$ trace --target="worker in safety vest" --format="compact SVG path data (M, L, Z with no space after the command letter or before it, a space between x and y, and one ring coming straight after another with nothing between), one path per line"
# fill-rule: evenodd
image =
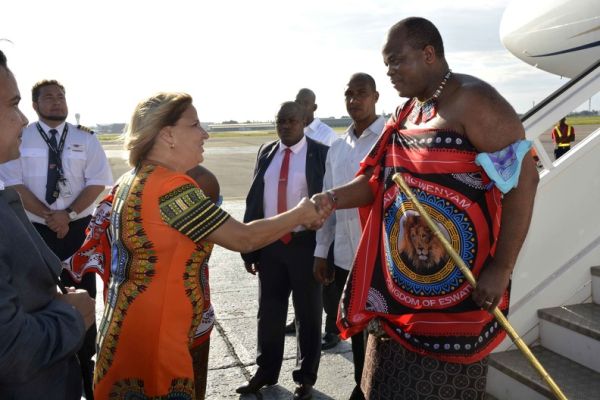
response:
M555 145L554 154L556 159L557 159L571 149L571 144L575 139L575 131L573 127L569 125L565 122L564 116L557 125L553 128L552 133L552 139Z

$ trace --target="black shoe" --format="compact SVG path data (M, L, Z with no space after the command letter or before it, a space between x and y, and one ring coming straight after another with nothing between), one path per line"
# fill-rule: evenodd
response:
M365 400L364 393L363 395L362 391L358 385L356 385L353 390L349 398L349 400Z
M295 334L296 332L295 319L285 326L285 333L288 334Z
M322 341L322 350L326 350L334 348L340 341L340 340L339 336L333 333L327 333L323 336Z
M250 380L247 384L240 386L235 391L240 394L246 394L255 393L265 386L275 385L278 381L269 380L262 378L258 378L255 374Z
M293 399L296 400L305 400L312 399L312 394L313 386L309 384L299 384L296 388L294 392Z

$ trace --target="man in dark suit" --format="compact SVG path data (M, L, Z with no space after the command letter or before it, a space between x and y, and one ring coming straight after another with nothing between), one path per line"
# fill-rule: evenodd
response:
M4 182L0 181L0 338L0 399L79 399L81 395L81 375L75 354L82 344L86 330L94 322L94 302L85 291L75 291L64 294L57 293L58 276L61 271L60 261L45 244L26 216L18 193L12 189L4 189ZM27 120L18 107L20 96L14 76L7 66L4 54L0 50L0 164L18 158L23 127L27 125Z
M322 305L321 286L312 275L313 254L315 246L315 232L298 227L278 241L255 252L242 255L248 272L259 276L259 302L257 335L258 339L257 372L247 384L238 388L237 392L242 394L258 392L263 386L277 384L283 358L285 332L284 332L290 291L293 299L297 328L297 367L293 372L293 378L297 385L293 399L308 399L312 397L312 388L317 378L321 347L321 316ZM304 196L310 196L322 190L322 186L328 147L305 136L303 132L305 118L303 110L297 103L287 102L282 104L277 116L277 132L280 140L262 145L258 153L253 182L246 200L245 222L271 217L292 207Z

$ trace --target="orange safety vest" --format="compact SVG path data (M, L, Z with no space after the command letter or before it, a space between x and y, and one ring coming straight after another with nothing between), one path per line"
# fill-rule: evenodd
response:
M569 125L564 125L568 128L566 134L562 130L560 125L556 125L553 130L552 137L555 143L557 148L567 147L571 147L571 142L575 139L573 131L573 127Z

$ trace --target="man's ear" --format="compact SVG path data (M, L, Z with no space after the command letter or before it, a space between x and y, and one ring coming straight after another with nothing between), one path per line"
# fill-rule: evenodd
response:
M39 109L37 102L33 101L32 103L32 107L36 113L39 113L38 109Z
M379 98L379 92L377 91L374 92L375 102L377 102Z
M317 110L318 106L319 105L315 104L313 110L313 112Z
M427 45L423 50L424 59L427 64L431 64L437 59L435 49L432 45Z

